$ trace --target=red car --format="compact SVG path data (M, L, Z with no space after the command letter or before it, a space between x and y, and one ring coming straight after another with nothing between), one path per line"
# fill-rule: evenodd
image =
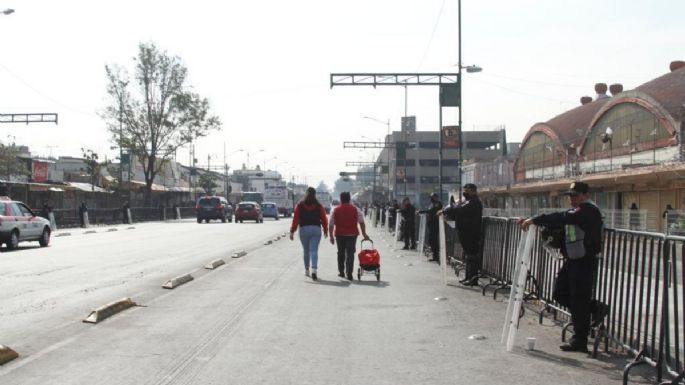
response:
M244 201L239 203L236 210L234 214L236 223L241 223L245 220L254 220L258 223L263 223L263 219L261 207L257 202Z

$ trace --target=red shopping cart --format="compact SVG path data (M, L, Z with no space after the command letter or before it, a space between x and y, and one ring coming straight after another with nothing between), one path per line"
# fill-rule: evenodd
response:
M361 242L361 250L358 254L359 263L358 272L358 278L360 281L364 271L369 272L374 272L378 282L380 279L380 255L377 249L374 248L373 241L363 239ZM371 248L364 248L364 242L368 242L371 244Z

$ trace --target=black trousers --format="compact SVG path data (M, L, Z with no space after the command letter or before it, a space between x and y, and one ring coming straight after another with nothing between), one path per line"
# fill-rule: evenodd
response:
M587 256L582 258L574 260L567 259L557 274L553 293L553 297L559 304L568 308L571 313L571 320L574 324L575 338L579 343L586 343L590 329L591 311L590 307L594 277L597 262L596 258Z
M478 275L480 267L480 260L479 253L475 252L468 252L464 252L465 265L466 269L465 270L465 279L470 280L474 278Z
M415 226L414 222L404 222L403 227L403 232L404 248L416 248L415 233Z
M439 231L439 226L428 226L428 242L432 252L432 256L433 260L439 260L440 256Z
M354 256L356 249L356 242L357 236L336 236L337 252L338 269L340 274L352 275L354 268Z

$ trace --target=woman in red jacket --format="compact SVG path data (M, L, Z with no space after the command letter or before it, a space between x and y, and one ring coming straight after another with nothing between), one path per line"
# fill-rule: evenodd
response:
M310 265L311 267L311 276L313 280L317 280L318 248L321 238L323 227L323 235L327 238L328 226L328 221L324 207L316 200L316 190L311 187L307 188L305 198L300 202L296 206L290 231L290 239L293 240L295 231L300 227L299 235L303 248L303 255L305 271L305 276L310 276Z

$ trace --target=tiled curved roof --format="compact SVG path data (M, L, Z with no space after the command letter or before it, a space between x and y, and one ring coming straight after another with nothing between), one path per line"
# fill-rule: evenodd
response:
M661 106L669 112L676 121L682 120L681 113L681 109L685 102L685 66L645 83L636 88L635 91L642 92L652 97L661 104Z
M588 129L593 118L603 105L611 99L607 97L598 99L565 112L549 120L546 124L558 134L561 144L579 143ZM582 133L576 132L577 129L582 131Z
M526 135L522 144L522 149L533 132L544 131L544 126L554 132L558 138L558 141L547 133L553 140L557 141L557 145L564 147L572 143L578 144L582 139L588 129L593 118L603 105L608 102L611 98L602 98L577 107L567 111L555 117L544 123L538 123L533 126ZM581 130L576 133L576 129Z

